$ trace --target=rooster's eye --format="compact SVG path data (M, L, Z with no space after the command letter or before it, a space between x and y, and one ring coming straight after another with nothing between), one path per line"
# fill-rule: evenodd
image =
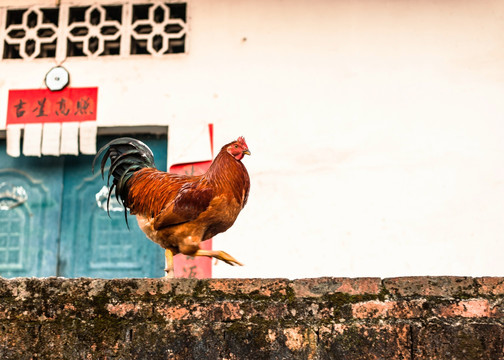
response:
M238 145L236 144L233 146L236 148L238 148Z

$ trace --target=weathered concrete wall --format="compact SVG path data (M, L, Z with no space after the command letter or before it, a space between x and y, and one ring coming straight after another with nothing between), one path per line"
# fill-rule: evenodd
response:
M0 280L0 359L331 359L504 359L504 278L431 277L385 278L323 278L294 280L276 279L222 279L200 280L126 279L118 280L49 278Z

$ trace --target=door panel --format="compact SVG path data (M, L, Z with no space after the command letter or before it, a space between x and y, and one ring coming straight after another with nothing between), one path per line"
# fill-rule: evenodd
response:
M64 208L61 232L61 251L59 272L61 276L70 277L82 276L107 278L124 277L159 277L163 275L164 262L163 251L158 245L148 240L139 228L135 216L128 216L129 230L126 225L123 208L113 196L110 202L110 218L106 210L106 199L108 191L106 187L106 177L104 181L98 171L93 175L91 171L92 156L80 156L76 158L66 158L65 165L63 203ZM154 153L156 164L160 170L166 169L166 138L151 136L134 136L149 146ZM99 138L99 147L116 137Z
M63 175L62 166L63 160L59 158L34 158L22 157L14 159L5 154L5 141L0 141L0 275L4 277L29 276L50 276L56 274L59 233L61 214L62 182Z

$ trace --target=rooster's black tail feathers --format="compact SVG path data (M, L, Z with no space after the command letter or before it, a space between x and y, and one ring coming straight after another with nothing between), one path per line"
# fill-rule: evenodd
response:
M101 163L101 170L102 178L104 178L105 168L108 157L111 163L107 180L108 187L110 182L110 177L113 177L112 186L110 187L107 202L107 211L109 211L109 204L113 189L115 188L115 193L117 200L121 202L125 210L125 217L127 222L126 204L128 191L126 184L129 178L137 171L143 168L150 167L155 167L153 154L149 147L142 142L133 138L123 137L111 141L100 149L93 160L92 167L93 174L97 159L104 153Z

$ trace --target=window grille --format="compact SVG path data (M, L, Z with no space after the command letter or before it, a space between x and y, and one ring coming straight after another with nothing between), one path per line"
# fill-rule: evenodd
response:
M33 6L28 8L0 8L0 60L9 59L21 59L28 60L44 58L54 58L61 60L67 57L82 57L95 58L103 56L118 56L145 55L162 56L167 54L182 53L186 52L187 18L187 3L165 2L150 2L148 3L124 3L120 4L79 6L63 5L56 7Z
M25 215L20 209L12 209L12 211L0 211L1 216L0 223L0 266L4 268L13 269L22 269L22 262L26 248L24 241L24 235L23 230L25 227Z

